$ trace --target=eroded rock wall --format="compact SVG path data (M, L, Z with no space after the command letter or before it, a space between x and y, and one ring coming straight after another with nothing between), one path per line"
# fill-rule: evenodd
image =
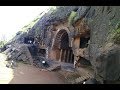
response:
M43 45L45 50L47 50L46 52L50 54L50 48L52 48L55 37L54 37L57 31L61 30L59 29L64 29L70 32L68 33L67 31L69 38L69 45L72 49L75 56L81 56L90 61L94 69L96 77L101 77L103 81L104 80L118 80L120 75L119 76L120 70L120 50L119 45L114 44L114 43L111 38L112 31L114 31L117 24L119 23L120 19L120 7L118 6L63 6L59 7L56 7L58 8L54 11L51 11L45 14L32 28L28 33L25 33L18 35L14 38L12 43L23 43L24 39L24 37L30 36L34 38L37 38L37 43L39 48ZM87 37L90 37L90 39L88 43L88 47L84 49L84 53L80 53L83 49L81 50L78 43L80 43L79 38L74 44L75 38L76 38L83 34L84 37L86 33L87 32L91 34L87 34ZM75 17L71 17L75 19L70 24L68 19L72 11L76 12L77 13ZM77 45L77 48L73 45ZM47 58L49 58L49 55L47 55ZM36 36L36 32L37 30L37 34ZM53 57L54 57L53 53L52 56ZM64 28L61 27L64 26ZM75 54L76 51L77 54ZM52 52L55 53L57 52ZM84 32L85 30L85 34Z
M88 24L90 28L90 44L89 49L90 49L89 53L91 62L94 67L96 74L97 75L101 76L104 80L118 80L120 76L119 77L120 70L119 65L120 67L120 51L119 44L117 47L114 43L113 47L109 47L108 43L113 42L111 39L110 35L113 30L115 30L115 28L117 24L120 20L120 7L118 6L92 6L88 13L86 17L88 20ZM101 47L103 49L105 49L105 47L109 49L107 50L106 51L106 52L101 51Z

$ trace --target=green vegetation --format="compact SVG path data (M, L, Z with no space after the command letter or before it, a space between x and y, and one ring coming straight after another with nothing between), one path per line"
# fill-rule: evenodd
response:
M115 27L115 29L119 29L120 27L120 20Z
M68 22L70 26L74 21L75 17L77 16L77 12L73 11L72 11L68 19Z
M113 38L114 43L116 44L120 44L120 28L119 28L115 30L114 29L112 40Z
M107 41L112 42L114 42L116 44L120 44L120 21L116 20L115 24L116 23L116 25L114 25L113 29L114 28L113 30L112 28L108 31L110 31L108 37L107 36ZM114 21L115 21L115 20L114 19Z
M112 41L116 44L120 44L120 22L118 21L116 25L114 30L112 30L110 37L111 39L112 37Z
M0 41L0 48L4 46L7 42L5 41Z

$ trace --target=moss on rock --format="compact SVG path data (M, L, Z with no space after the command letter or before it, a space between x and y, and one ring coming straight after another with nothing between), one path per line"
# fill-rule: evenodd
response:
M113 34L113 37L112 38L115 44L120 44L120 28L119 28L115 30Z
M77 13L78 12L72 11L68 19L68 22L70 26L74 20L74 19L77 15Z

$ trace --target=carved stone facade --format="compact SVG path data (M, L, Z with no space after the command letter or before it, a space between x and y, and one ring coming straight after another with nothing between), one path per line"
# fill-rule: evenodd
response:
M116 45L112 40L111 36L112 32L116 31L116 26L118 26L120 21L120 17L119 19L120 13L120 7L116 6L61 6L61 7L56 10L57 11L47 13L36 23L28 33L26 31L22 34L18 33L15 38L13 38L12 42L8 43L14 45L14 43L18 43L21 44L25 43L24 41L25 37L30 37L30 38L27 38L28 43L30 43L29 39L31 38L31 37L34 38L37 49L39 53L36 55L46 57L48 60L51 59L56 61L70 63L74 64L74 67L82 66L84 62L90 62L94 71L95 77L99 77L101 82L102 81L107 80L109 81L114 80L119 80L120 74L120 62L120 50L119 45ZM74 16L70 17L72 18L71 24L68 19L71 15L71 11L72 13L73 11L77 12L77 14L74 18ZM108 44L113 42L113 46L110 47ZM106 45L108 49L105 51L106 46L105 48ZM2 49L6 49L8 47L6 47ZM35 34L36 32L37 30L37 34Z
M84 53L85 51L88 52L87 50L90 50L85 48L88 48L88 42L90 38L90 31L85 21L85 19L80 19L82 20L78 20L75 24L74 22L74 25L70 25L69 26L68 21L66 21L62 22L57 25L51 25L48 29L47 33L47 37L51 39L52 44L49 46L45 46L44 50L45 48L47 52L46 54L46 58L53 59L51 60L56 60L62 62L70 63L74 64L74 67L78 67L76 66L78 62L80 59L80 57L85 58L86 54L85 56L86 53Z

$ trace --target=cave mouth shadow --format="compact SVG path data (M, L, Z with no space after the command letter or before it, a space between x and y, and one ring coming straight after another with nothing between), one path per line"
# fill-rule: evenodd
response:
M90 39L90 37L84 38L86 37L80 37L80 44L79 48L87 48L88 46L88 42Z
M88 60L82 57L79 57L78 64L77 62L77 67L91 67L92 69L92 65L90 61L91 60Z

